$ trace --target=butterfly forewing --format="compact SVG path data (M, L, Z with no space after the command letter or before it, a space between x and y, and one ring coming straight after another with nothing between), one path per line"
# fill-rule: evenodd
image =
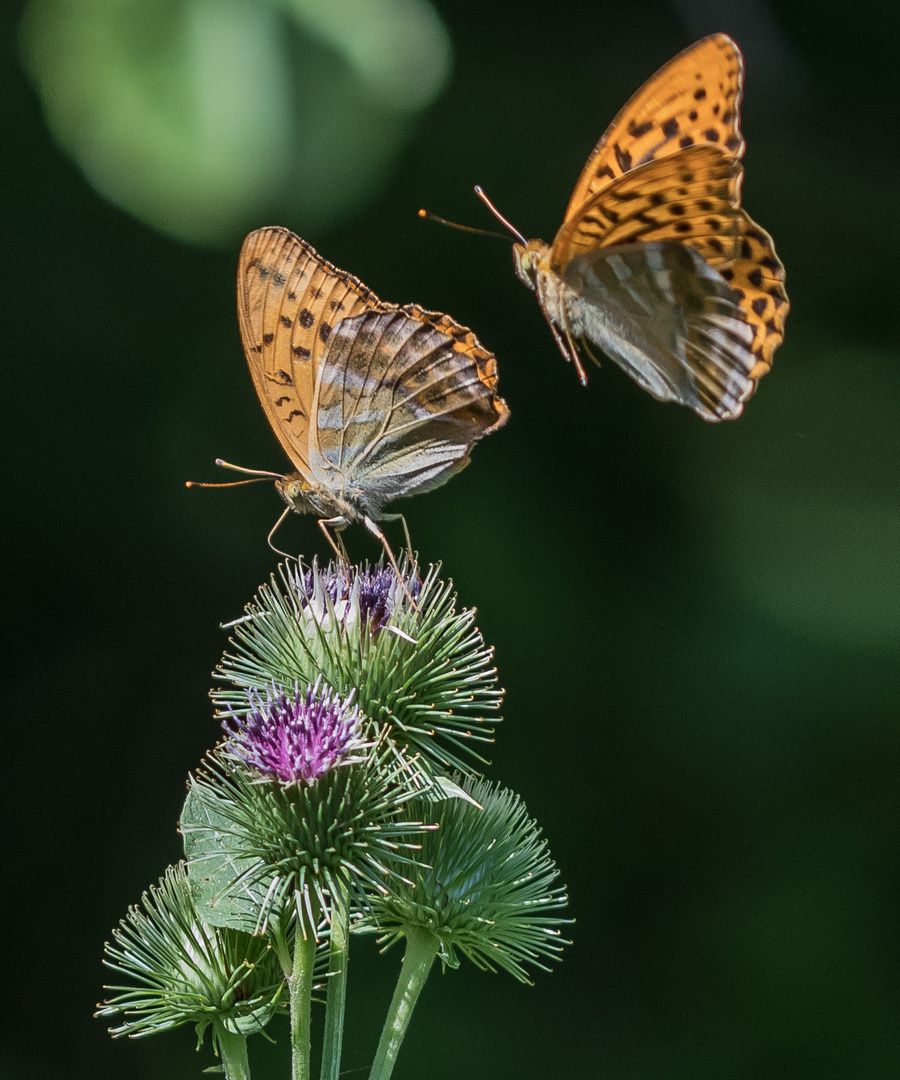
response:
M479 347L470 332L444 316L411 306L383 312L371 312L341 321L323 358L315 400L314 467L325 476L331 469L335 483L351 482L362 486L378 506L394 498L425 491L440 485L467 463L473 442L505 422L509 413L504 402L496 396L496 365L492 355Z
M576 185L565 214L566 221L578 213L586 201L629 171L647 162L671 155L696 144L714 144L735 158L740 158L745 146L739 128L739 110L742 88L742 62L740 53L733 41L724 34L716 34L699 41L674 58L641 87L618 114L591 154Z
M635 242L671 239L688 244L707 258L727 262L738 256L740 243L740 187L742 170L739 162L713 146L695 146L670 157L650 162L624 175L587 201L578 213L563 224L551 248L551 266L558 274L572 258L598 248Z
M321 258L312 247L285 228L272 227L256 230L246 238L240 254L238 274L238 310L244 350L257 392L275 434L296 468L308 477L310 424L318 359L340 319L371 308L380 310L385 306L360 281Z

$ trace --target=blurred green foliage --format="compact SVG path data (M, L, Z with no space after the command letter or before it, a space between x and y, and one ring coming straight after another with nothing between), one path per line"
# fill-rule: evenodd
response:
M496 352L511 423L475 449L472 465L442 489L401 505L424 560L440 559L492 644L507 696L490 776L521 793L543 827L567 884L576 921L563 965L528 989L468 970L428 982L395 1075L426 1078L669 1080L887 1080L899 1071L900 898L897 781L900 765L900 354L896 318L900 247L896 10L887 0L854 10L833 0L524 3L442 0L437 7L455 47L454 76L426 113L401 113L408 142L387 172L380 155L394 128L363 110L389 107L371 91L355 119L329 121L324 89L308 130L318 130L333 172L253 160L261 190L291 182L296 200L227 211L235 239L227 252L178 245L102 200L61 150L22 66L1 65L7 162L1 206L7 257L4 302L5 699L12 763L4 786L9 866L25 869L34 889L12 909L0 1075L21 1079L185 1076L205 1064L186 1037L114 1044L90 1014L101 984L100 946L116 919L181 850L174 829L186 775L217 736L205 690L224 632L276 563L264 542L280 504L267 485L224 492L184 491L184 479L214 479L213 458L280 470L286 465L255 398L241 352L233 301L239 223L289 225L385 298L448 311ZM470 187L478 181L524 234L551 239L588 151L631 92L677 50L715 29L733 33L745 51L746 208L775 237L793 307L774 367L738 422L713 426L651 399L608 363L580 389L501 244L428 226L414 216L419 206L474 225L487 223ZM358 947L351 965L347 1069L365 1065L376 1042L400 957ZM258 59L265 37L225 65L234 86L281 80L294 52ZM328 79L359 80L359 69L307 21L303 32ZM125 85L156 64L157 31L146 26L120 70ZM327 555L313 521L296 518L284 526L283 544ZM360 184L368 193L350 218L305 217L305 200L344 206ZM259 1080L282 1075L284 1045L258 1048ZM22 10L0 10L0 37L12 58ZM379 554L362 529L345 534L354 556ZM212 185L194 204L198 222L224 199ZM261 128L245 137L260 140L284 120L274 100ZM51 984L63 997L50 1026L43 1010ZM249 6L276 26L288 16L263 3ZM98 173L124 167L111 151L95 163ZM160 97L178 89L162 69Z
M305 230L336 224L358 213L376 194L396 160L415 115L442 91L449 75L451 50L445 28L427 0L143 0L31 0L22 28L22 55L42 100L50 129L101 194L168 236L203 245L227 245L263 219L289 215Z

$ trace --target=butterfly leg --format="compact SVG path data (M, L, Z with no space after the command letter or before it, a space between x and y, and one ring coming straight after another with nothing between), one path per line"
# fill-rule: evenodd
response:
M598 368L602 366L600 361L591 350L586 339L582 339L581 345L589 357Z
M572 335L567 316L566 307L562 307L563 327L568 353L576 369L582 386L587 386L587 381L586 373L581 362L580 356L577 345Z
M384 533L370 517L366 516L363 520L366 527L381 543L403 589L414 610L418 611L419 609L400 570L396 559ZM395 515L399 518L403 515Z
M267 537L267 543L271 550L278 554L287 558L294 557L274 546L272 539L275 533L293 508L289 505L282 513L270 531Z
M390 521L398 520L402 523L407 551L412 559L413 552L409 530L406 520L403 514L398 513L396 514L383 514L379 520Z
M568 327L565 328L565 335L561 334L553 322L547 319L557 344L564 358L573 363L582 386L587 386L586 374L580 360L577 347L569 332Z
M346 518L342 516L327 519L318 519L318 525L340 561L345 566L349 565L349 561L345 546L338 530L344 528L349 524ZM329 532L328 525L334 529L335 535Z

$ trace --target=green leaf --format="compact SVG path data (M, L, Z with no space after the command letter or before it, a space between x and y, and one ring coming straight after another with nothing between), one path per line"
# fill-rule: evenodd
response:
M260 863L258 857L241 858L235 854L235 842L228 813L214 805L217 797L213 791L205 788L201 797L196 785L192 783L182 812L180 827L183 836L192 898L201 917L210 925L241 930L247 933L259 933L263 922L271 923L278 918L270 912L266 921L261 918L265 908L266 887L264 883L254 879L252 872Z

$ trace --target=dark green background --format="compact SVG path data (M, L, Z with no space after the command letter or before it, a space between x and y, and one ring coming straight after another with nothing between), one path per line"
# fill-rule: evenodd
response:
M443 489L403 506L424 560L441 560L491 643L508 696L490 775L519 790L543 826L570 890L574 941L561 966L529 987L470 969L432 976L396 1070L398 1079L583 1077L619 1080L890 1078L900 1073L897 771L900 767L900 416L897 17L894 1L525 3L438 0L457 52L452 86L422 120L382 198L359 220L309 240L385 298L449 311L497 354L511 423L475 450L473 466ZM264 538L280 507L269 486L226 492L186 492L184 479L215 479L215 456L276 471L286 464L255 399L241 353L232 294L237 251L203 253L158 236L100 199L51 139L13 48L19 5L2 8L3 241L4 713L5 998L0 1074L8 1080L195 1077L211 1058L192 1054L189 1031L136 1043L112 1042L91 1013L102 983L101 944L125 910L180 852L175 826L187 773L217 736L205 692L226 637L217 624L235 616L276 564ZM713 426L644 394L608 362L583 391L558 354L532 296L514 279L507 247L420 223L418 206L475 224L487 218L470 189L478 181L525 234L552 238L581 165L608 121L643 80L690 41L716 29L731 32L746 51L746 208L775 236L794 309L774 368L738 423ZM401 954L379 957L366 939L352 957L347 1069L369 1062ZM293 519L281 539L307 554L324 550L313 521ZM258 1077L284 1076L284 1033L274 1051L258 1041ZM377 554L359 528L348 537L356 554Z

